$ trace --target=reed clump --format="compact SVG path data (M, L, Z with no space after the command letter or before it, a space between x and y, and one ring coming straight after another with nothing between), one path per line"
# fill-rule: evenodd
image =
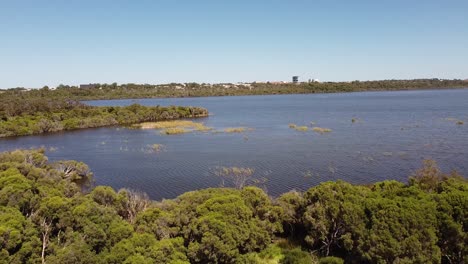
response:
M321 134L326 133L332 132L332 130L328 128L314 127L312 129L313 131Z

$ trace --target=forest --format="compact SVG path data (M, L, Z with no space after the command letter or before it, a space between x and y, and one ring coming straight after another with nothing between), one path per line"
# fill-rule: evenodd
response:
M412 80L391 80L369 81L335 82L309 82L293 83L275 82L231 83L210 84L206 83L180 83L160 84L156 85L152 84L133 84L135 83L119 84L115 83L109 84L94 84L86 85L82 88L77 86L63 85L59 85L54 89L50 89L47 85L40 89L33 89L29 91L24 88L13 88L5 90L0 90L0 100L3 98L41 98L45 97L50 98L62 98L78 100L107 99L138 98L190 97L215 96L256 95L281 94L335 93L340 92L377 91L407 90L428 89L461 88L468 88L468 80L418 79Z
M180 106L160 107L161 106L149 107L136 104L123 107L99 107L86 105L78 101L60 98L28 97L24 98L12 96L0 97L0 137L19 136L78 129L98 127L114 125L126 125L143 122L208 116L208 110L198 107L184 107Z
M43 148L0 153L0 263L211 263L468 263L468 181L455 172L443 173L434 161L426 160L420 169L414 172L406 183L389 180L366 185L354 185L341 181L324 182L303 192L293 190L278 197L271 197L262 189L252 186L239 186L235 188L212 188L188 192L170 200L152 201L147 195L136 190L124 189L116 191L107 186L94 186L92 170L84 163L76 161L48 161Z

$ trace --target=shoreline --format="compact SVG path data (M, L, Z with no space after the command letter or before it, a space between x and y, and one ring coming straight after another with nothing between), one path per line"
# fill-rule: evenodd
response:
M149 99L177 99L200 98L208 98L231 97L235 97L258 96L271 96L294 95L309 95L342 94L362 93L371 92L373 93L390 92L420 91L455 90L459 90L468 89L468 86L462 86L460 87L439 87L419 89L410 88L406 89L390 90L377 90L379 89L371 90L349 91L323 92L299 93L275 93L253 94L248 94L232 95L228 94L224 95L195 96L167 96L159 97L161 96L141 97L131 97L111 98L83 99L77 98L77 100L84 103L94 101L134 100Z

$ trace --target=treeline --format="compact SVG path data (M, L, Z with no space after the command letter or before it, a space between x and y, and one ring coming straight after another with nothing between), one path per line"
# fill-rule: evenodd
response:
M172 200L151 201L145 194L126 189L117 191L105 186L90 187L93 175L85 164L73 161L48 162L42 150L17 150L0 154L0 263L242 263L466 263L468 254L468 182L456 174L443 174L432 161L426 161L423 167L412 175L408 184L392 181L385 181L366 186L353 185L340 181L323 183L303 193L292 191L273 199L257 187L245 187L241 189L217 188L188 192Z
M46 86L41 89L27 91L23 88L12 88L0 93L0 97L10 96L29 97L70 98L79 100L102 99L137 98L181 97L219 96L242 95L290 94L326 93L368 91L380 91L449 88L464 88L468 87L468 80L416 79L414 80L392 80L370 81L336 82L320 82L300 83L296 84L290 83L272 83L268 82L260 83L245 83L235 84L227 83L223 84L189 83L176 83L156 85L148 84L119 84L115 83L109 84L96 84L90 85L85 88L80 88L76 86L60 85L53 90Z
M113 125L124 125L142 122L207 116L208 112L206 109L197 107L184 107L178 106L162 107L158 106L154 107L148 107L135 104L124 107L104 107L88 106L73 100L67 100L60 98L55 99L46 97L31 97L21 98L13 96L0 98L0 137L19 136L85 128L99 127Z

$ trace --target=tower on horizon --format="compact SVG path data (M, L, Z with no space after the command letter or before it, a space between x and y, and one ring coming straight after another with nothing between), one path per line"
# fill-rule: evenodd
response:
M299 81L299 76L292 76L292 83L298 83Z

